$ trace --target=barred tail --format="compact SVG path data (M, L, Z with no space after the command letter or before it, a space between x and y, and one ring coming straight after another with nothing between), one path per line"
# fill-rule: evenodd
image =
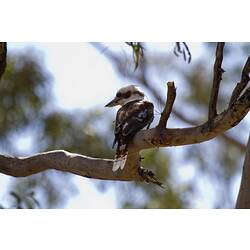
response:
M118 170L119 169L121 169L121 171L124 167L126 163L127 158L127 154L123 156L115 159L113 165L112 171L114 172Z
M117 149L117 153L114 161L112 171L114 172L118 170L119 169L123 169L126 163L127 157L127 145L123 144L124 145L118 145Z

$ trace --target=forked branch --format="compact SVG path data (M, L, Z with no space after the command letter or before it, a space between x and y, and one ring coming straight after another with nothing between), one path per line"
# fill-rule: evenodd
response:
M166 129L166 125L172 110L176 94L176 90L173 82L168 83L168 95L165 107L157 127L137 133L133 140L130 144L128 150L128 156L125 168L116 172L112 172L113 160L107 159L99 159L71 153L61 150L41 153L30 157L13 157L0 155L0 173L17 177L22 177L34 174L50 169L54 169L71 173L90 178L94 178L108 180L135 181L141 181L145 180L158 184L151 172L142 171L140 165L141 159L139 154L141 150L158 147L163 147L185 145L199 143L212 139L235 126L246 116L250 109L250 88L246 89L245 93L240 96L241 92L246 86L249 80L250 62L249 57L243 69L240 84L237 85L232 96L233 100L227 110L217 116L216 107L218 96L219 86L221 79L222 71L221 67L223 56L223 51L224 43L219 43L216 52L216 58L214 68L214 78L209 109L210 119L206 122L200 125L187 128Z
M99 159L71 153L61 150L41 153L30 157L13 157L0 155L0 173L16 177L21 177L28 176L50 169L54 169L71 173L90 178L94 178L108 180L135 181L144 181L138 170L140 167L140 157L139 152L144 149L159 147L175 146L199 143L209 140L230 129L238 124L246 115L250 109L250 88L233 104L232 108L225 111L216 117L213 121L212 130L208 129L207 123L198 126L187 128L176 129L158 128L153 128L148 130L144 130L137 133L129 147L129 152L125 168L116 172L112 172L113 160L109 159Z
M124 77L132 82L137 82L144 86L147 90L151 92L155 99L159 101L161 105L165 105L165 100L163 100L161 95L153 86L152 79L149 79L148 76L146 69L146 63L141 64L143 65L139 69L140 74L135 74L131 72L126 70L126 67L124 67L123 58L123 56L119 56L111 51L106 46L101 43L92 43L93 46L103 55L115 66L117 71ZM195 126L199 123L194 119L190 117L189 117L182 112L174 108L173 109L172 114L181 121L182 121L192 126ZM221 134L220 137L222 139L227 143L230 143L237 147L242 151L245 151L245 145L231 135L227 134Z

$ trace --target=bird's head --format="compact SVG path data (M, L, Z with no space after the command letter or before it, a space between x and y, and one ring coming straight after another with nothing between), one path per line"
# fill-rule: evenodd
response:
M144 93L139 90L135 85L129 85L118 90L114 99L108 103L105 107L113 107L119 105L123 106L124 105L129 102L138 100L139 101L144 99Z

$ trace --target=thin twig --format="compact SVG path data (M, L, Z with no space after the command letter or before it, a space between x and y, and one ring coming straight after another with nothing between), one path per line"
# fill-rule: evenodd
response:
M176 96L176 89L174 83L175 82L168 82L167 84L168 88L167 99L163 112L161 114L160 120L158 126L158 127L165 128L167 126L167 122L169 118L172 111L173 106Z
M217 103L219 90L221 79L222 81L222 74L224 71L221 67L223 59L223 51L225 43L223 42L218 42L217 44L216 53L216 57L214 65L214 69L213 84L211 92L209 104L208 119L210 122L216 115L217 117Z
M184 60L185 62L186 60L189 64L191 61L191 54L189 49L186 43L187 42L176 42L175 45L174 49L174 53L178 58L180 53L181 55L182 53ZM182 50L181 45L182 43L184 47ZM187 51L188 57L187 59L186 53Z
M250 71L250 56L249 56L246 62L242 71L241 80L236 86L233 91L229 104L229 107L233 106L232 105L237 99L240 95L243 90L247 85L250 79L249 75Z
M186 43L187 42L183 42L183 44L188 54L188 63L190 63L192 58L189 48Z

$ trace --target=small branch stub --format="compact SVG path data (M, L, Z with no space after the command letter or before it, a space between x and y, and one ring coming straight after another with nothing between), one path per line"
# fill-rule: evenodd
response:
M168 88L167 99L163 112L161 114L160 120L158 126L156 127L161 128L166 128L168 119L169 119L170 115L172 111L173 106L176 96L176 89L174 83L175 82L168 82L167 85Z
M208 119L210 122L216 115L217 117L217 103L219 90L221 79L222 81L222 75L224 72L224 71L221 66L222 65L223 57L223 51L225 43L224 42L220 42L217 44L216 53L216 57L214 65L214 70L213 83L210 98L209 104Z

